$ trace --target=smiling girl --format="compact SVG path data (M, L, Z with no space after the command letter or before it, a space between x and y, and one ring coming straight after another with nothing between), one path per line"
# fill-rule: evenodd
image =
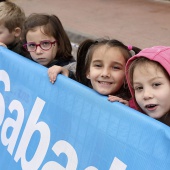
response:
M130 49L121 42L117 40L102 39L97 41L88 39L90 40L86 40L80 44L77 55L77 64L76 75L77 81L87 86L92 88L100 94L107 96L109 101L118 101L127 105L128 105L128 101L131 97L128 89L126 85L125 76L125 65L127 61L131 56L130 50L131 52L132 48L132 47L130 47ZM141 51L140 50L139 48L133 47L133 48L137 52Z

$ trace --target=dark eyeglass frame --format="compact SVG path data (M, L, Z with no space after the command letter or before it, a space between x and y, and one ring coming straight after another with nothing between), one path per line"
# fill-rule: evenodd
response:
M30 42L23 45L23 46L27 51L31 52L35 52L36 51L38 46L39 46L42 50L47 51L50 49L51 49L52 45L56 43L57 41L56 40L52 42L48 40L45 40L41 41L39 42L41 43L37 44L34 42ZM50 47L48 49L44 49L42 46L42 42L43 43L46 42L50 43ZM35 50L28 50L28 45L30 44L34 44L35 46Z

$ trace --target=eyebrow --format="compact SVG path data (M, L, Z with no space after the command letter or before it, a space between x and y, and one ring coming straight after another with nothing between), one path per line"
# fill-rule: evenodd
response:
M102 60L94 60L91 62L102 62Z
M112 61L111 64L113 63L116 64L123 66L123 64L121 64L121 63L116 61ZM93 60L92 63L97 62L102 62L102 60Z
M154 77L150 79L149 82L154 81L156 79L162 79L164 77ZM133 81L133 84L140 84L140 82L137 82Z

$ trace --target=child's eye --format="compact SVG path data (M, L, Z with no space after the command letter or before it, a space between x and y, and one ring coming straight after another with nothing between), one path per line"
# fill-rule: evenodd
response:
M144 88L141 86L137 86L133 88L135 89L133 90L138 91L140 91Z
M161 85L161 83L160 83L153 83L153 85L151 86L156 87Z
M35 47L37 45L34 43L29 43L27 46L30 48Z
M113 69L116 70L120 70L120 67L118 66L113 66Z
M98 63L93 64L94 67L102 67L102 65Z
M116 63L117 64L113 64L112 67L113 70L121 70L122 68L122 66L121 65Z
M43 46L47 46L50 45L50 42L48 41L45 41L41 42L42 47Z

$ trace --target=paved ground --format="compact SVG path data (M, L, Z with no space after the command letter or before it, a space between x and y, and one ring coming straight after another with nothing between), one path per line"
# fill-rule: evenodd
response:
M162 1L148 0L11 0L20 6L24 9L27 16L31 13L38 12L42 12L57 15L60 19L68 33L72 42L78 42L78 43L87 37L97 38L100 37L106 37L115 38L123 42L128 45L134 45L143 48L156 45L170 45L170 2L161 0Z

